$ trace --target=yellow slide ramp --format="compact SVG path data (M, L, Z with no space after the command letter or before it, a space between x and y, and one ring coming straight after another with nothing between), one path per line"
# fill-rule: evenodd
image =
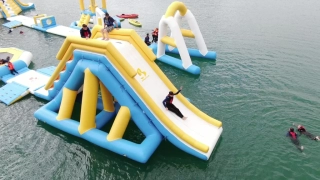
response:
M4 5L2 1L0 1L0 7L2 11L3 11L7 18L11 17L11 16L8 11Z
M13 16L11 15L18 15L22 10L18 4L13 0L6 0L5 3L5 4L1 1L0 2L0 6L2 10L5 14L7 17L8 18ZM8 8L7 9L5 5L6 4Z
M211 149L210 145L201 142L193 137L172 121L168 116L159 106L159 102L154 101L150 95L135 78L137 74L141 73L139 69L135 69L113 44L109 41L96 40L97 38L101 38L100 30L103 26L95 26L92 31L92 40L87 40L77 37L67 37L60 50L57 55L57 58L60 62L45 88L49 89L63 68L75 49L101 54L105 55L127 82L135 91L144 102L152 113L156 116L157 121L161 122L161 126L163 126L180 141L184 143L187 148L191 147L195 151L205 154ZM154 61L156 58L151 49L146 45L138 34L134 30L124 29L117 30L113 30L110 34L110 38L126 41L133 45L136 50L152 69L155 74L156 72L157 78L161 79L168 89L172 91L178 91L175 87L159 68ZM207 123L217 128L221 129L222 123L207 115L193 105L184 97L181 94L176 97L188 110ZM182 149L181 146L178 147Z
M85 15L87 14L82 14L78 24L77 26L80 27L82 27L83 23L84 24L88 25L91 17L89 14Z

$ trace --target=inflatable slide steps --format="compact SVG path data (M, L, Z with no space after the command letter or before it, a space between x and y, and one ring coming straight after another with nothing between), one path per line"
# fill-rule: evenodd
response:
M18 16L18 14L25 10L34 9L35 7L33 3L23 3L19 0L3 0L5 1L0 1L0 18L10 18Z
M82 28L83 23L84 24L88 25L90 21L91 16L89 15L91 14L84 14L84 12L81 16L81 17L77 25L78 25L78 27Z
M0 7L1 11L0 12L2 13L2 17L6 17L7 18L11 16L11 14L10 16L11 12L9 12L7 8L3 3L4 2L0 1Z
M54 86L50 89L48 91L49 94L48 94L51 99L53 99L60 91L63 87L66 82L70 76L75 67L77 63L77 61L75 61L71 60L66 63L66 67L65 70L61 71L60 74L59 79L58 79L54 82Z
M7 1L5 1L7 5L8 3L8 7L14 12L14 15L18 15L21 11L22 13L22 10L18 4L13 0L6 0Z
M12 17L17 15L22 11L20 7L19 8L19 4L18 6L15 1L11 0L6 0L5 2L4 0L4 4L1 0L1 5L0 5L2 10L5 14L8 17L6 18Z

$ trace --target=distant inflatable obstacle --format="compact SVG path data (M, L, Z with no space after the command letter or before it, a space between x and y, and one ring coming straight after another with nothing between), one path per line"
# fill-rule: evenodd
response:
M176 1L171 4L168 8L165 14L161 19L159 23L159 40L157 44L152 44L151 47L157 56L158 60L171 65L175 67L186 71L193 74L200 74L200 67L193 65L192 61L190 56L197 57L214 60L216 59L216 53L208 50L196 20L194 16L188 8L181 2ZM187 48L184 38L185 37L191 38L195 39L198 49L193 49ZM180 29L180 23L182 19L186 19L191 29ZM181 60L171 56L165 54L168 52L181 55ZM171 37L167 36L167 31L169 28L171 31Z
M32 56L30 52L15 48L11 47L12 48L0 48L0 59L5 59L9 57L11 63L13 63L15 69L18 73L14 75L10 73L10 72L6 64L0 64L0 77L2 81L7 84L0 88L0 101L7 105L11 105L17 101L30 93L35 95L39 88L43 87L49 79L55 67L49 67L36 70L30 70L28 67L31 62Z
M23 11L30 9L34 9L35 7L33 3L23 3L19 0L6 0L4 1L0 1L0 18L9 18L15 16L16 16Z
M102 7L100 8L96 5L96 1L94 0L90 0L90 4L88 8L86 9L85 10L84 0L79 0L81 15L80 20L72 22L70 26L71 28L80 29L81 29L83 24L90 25L88 24L97 25L103 25L103 19L105 16L106 11L107 13L107 4L106 0L101 0L101 3ZM113 16L114 19L117 23L118 27L121 27L121 23L119 18L117 16Z

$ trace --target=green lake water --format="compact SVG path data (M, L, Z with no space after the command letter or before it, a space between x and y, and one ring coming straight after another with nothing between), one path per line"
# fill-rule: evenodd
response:
M202 161L180 150L167 141L163 141L158 149L146 164L141 164L98 147L88 142L70 135L36 120L32 114L47 102L30 95L8 107L0 103L0 179L128 179L179 179L183 180L222 179L230 180L241 179L249 180L270 179L320 179L320 142L312 141L303 136L299 139L305 147L304 153L299 152L285 135L292 122L303 123L310 132L320 135L320 1L284 0L255 1L235 0L204 0L196 1L186 0L184 2L197 18L199 25L209 49L217 52L217 62L212 62L200 59L194 59L194 64L201 66L201 76L194 76L158 62L160 67L176 87L184 85L183 94L191 100L193 104L211 116L223 122L224 131L214 153L208 161ZM21 26L9 35L5 27L0 26L0 47L15 47L32 52L34 57L30 68L36 69L57 64L56 55L65 38L47 34ZM132 27L126 20L121 24L125 28L133 28L142 36L157 26L161 17L172 1L117 0L108 2L108 10L111 15L126 13L138 13L142 28ZM71 22L80 19L80 12L78 0L57 0L53 1L33 0L37 9L22 14L29 16L44 13L55 16L58 24L69 26ZM136 141L141 139L141 135L131 123L130 128L125 137ZM188 47L195 47L194 41L187 40ZM23 30L25 34L19 35L18 30ZM1 25L6 20L0 20Z

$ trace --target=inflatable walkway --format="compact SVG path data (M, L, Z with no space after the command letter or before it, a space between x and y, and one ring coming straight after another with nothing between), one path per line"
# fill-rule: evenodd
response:
M0 10L1 8L0 14L0 18L9 18L15 16L16 16L21 12L25 10L32 9L34 8L34 4L32 3L23 3L19 0L6 0L4 1L0 1Z
M109 41L101 41L100 26L95 26L92 31L93 39L87 40L77 37L67 37L57 55L60 62L47 84L42 91L51 91L59 84L56 90L62 89L49 103L34 113L36 118L66 132L87 140L97 145L137 161L144 163L148 160L162 140L160 134L180 149L201 159L208 160L222 132L222 123L210 117L195 107L181 94L176 96L174 103L189 119L183 120L164 108L162 102L169 91L178 91L154 62L156 58L153 53L134 30L122 29L112 31ZM130 118L147 137L140 145L122 138ZM77 94L82 91L82 102L80 122L70 119ZM99 130L103 125L115 117L110 133ZM98 94L99 88L102 95L103 108L97 115ZM60 71L69 75L59 79ZM116 99L118 103L113 103L112 96ZM119 102L120 108L116 108ZM73 57L73 61L68 61Z

